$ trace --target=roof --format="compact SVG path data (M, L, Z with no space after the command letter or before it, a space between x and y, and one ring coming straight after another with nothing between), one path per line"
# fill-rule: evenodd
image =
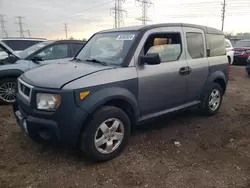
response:
M250 41L250 39L244 39L239 41L248 41L246 42Z
M1 41L4 40L30 40L35 41L33 40L38 41L45 41L48 39L42 38L28 38L14 37L7 37L9 38L4 38L0 39Z
M52 42L58 43L62 43L66 42L73 43L80 43L85 44L86 42L87 41L77 40L55 40Z
M181 23L164 23L162 24L157 24L142 26L137 26L125 27L116 29L112 29L101 31L99 32L102 33L110 32L121 31L145 31L156 28L161 27L189 27L198 28L204 30L205 33L212 34L218 34L223 35L225 34L221 31L217 29L210 27L198 25L193 24Z

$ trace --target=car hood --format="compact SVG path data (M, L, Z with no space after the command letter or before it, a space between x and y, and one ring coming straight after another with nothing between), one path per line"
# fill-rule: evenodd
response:
M76 63L69 61L68 62L64 62L55 64L45 65L31 70L24 73L21 77L22 80L34 86L46 88L61 89L64 85L73 81L77 79L97 72L115 68L116 67L105 66L98 64L91 63L87 63L79 62L81 63Z

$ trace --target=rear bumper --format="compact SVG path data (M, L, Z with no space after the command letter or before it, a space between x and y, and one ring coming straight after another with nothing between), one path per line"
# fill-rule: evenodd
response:
M77 147L79 136L83 125L86 120L88 115L86 112L79 108L75 104L63 106L63 105L59 107L58 111L54 112L47 112L39 111L30 107L21 97L17 95L17 99L13 106L13 110L16 118L19 125L28 135L32 139L37 142L45 144L57 144L69 148L73 148ZM70 96L68 100L71 100ZM74 103L74 100L70 101Z

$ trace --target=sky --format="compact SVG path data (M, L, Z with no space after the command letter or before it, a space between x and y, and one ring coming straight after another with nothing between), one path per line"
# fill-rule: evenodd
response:
M61 39L65 38L64 23L68 24L68 37L72 36L79 39L88 38L94 33L100 30L114 28L114 15L111 9L115 6L115 0L0 0L0 14L4 15L5 25L9 36L14 37L19 35L19 27L17 23L17 16L23 16L23 25L24 33L28 38L27 30L31 31L31 37L41 37L49 39ZM148 4L148 17L150 20L148 24L175 22L191 23L210 26L221 30L221 18L222 0L163 0L151 0L152 4ZM250 0L226 0L226 10L224 31L236 33L239 32L250 32ZM125 0L122 4L124 11L123 18L124 22L122 26L141 25L142 21L135 19L141 17L142 13L142 9L139 2L135 2L135 0Z

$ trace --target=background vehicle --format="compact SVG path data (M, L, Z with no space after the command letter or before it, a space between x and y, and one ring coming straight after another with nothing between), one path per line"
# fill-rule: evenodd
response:
M234 47L234 52L235 50L234 57L234 64L237 65L246 65L246 62L248 58L250 55L250 39L246 40L241 40L237 42L236 43Z
M128 142L131 132L135 125L155 117L197 105L202 113L211 116L216 114L220 108L222 100L228 81L228 60L226 54L224 35L222 31L209 27L187 24L159 24L108 30L104 31L95 34L73 60L76 63L56 64L44 66L26 72L19 77L17 99L13 106L18 123L33 140L44 143L59 142L62 146L78 147L92 160L103 161L112 159L119 154Z
M234 49L230 41L231 40L225 39L226 49L228 60L229 65L232 65L234 61Z
M250 55L247 60L246 66L246 70L249 76L250 76Z
M32 46L25 50L17 54L9 49L5 48L7 47L0 42L0 47L9 54L9 57L1 61L0 70L0 99L2 103L12 103L15 99L16 78L26 71L42 65L54 63L58 63L58 59L71 58L75 56L84 45L86 43L82 41L70 40L61 40L59 41L48 41L42 42Z
M46 41L46 39L38 38L3 38L5 39L0 39L0 41L4 43L13 51L17 53L18 53L40 42L42 42ZM8 56L3 50L2 52L0 47L0 60L5 58Z

